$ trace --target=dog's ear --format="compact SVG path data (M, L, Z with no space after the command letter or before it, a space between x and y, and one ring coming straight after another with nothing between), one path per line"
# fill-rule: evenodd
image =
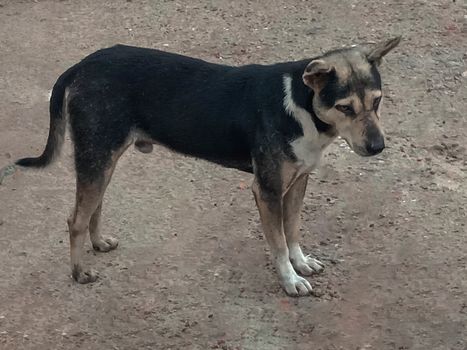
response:
M322 89L329 78L330 74L334 72L335 68L328 63L322 59L315 59L308 64L302 77L304 84L316 91L318 91Z
M368 61L371 63L375 63L376 65L380 65L381 62L383 57L400 43L402 37L398 36L383 42L378 43L372 47L368 49L366 56Z

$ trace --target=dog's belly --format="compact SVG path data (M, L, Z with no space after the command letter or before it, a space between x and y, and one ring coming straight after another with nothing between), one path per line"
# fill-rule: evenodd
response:
M146 135L141 134L136 136L135 145L136 149L143 153L151 153L153 150L153 144L161 145L175 152L209 161L227 168L232 168L253 174L253 168L250 153L243 147L237 146L226 147L226 144L219 143L217 148L214 144L212 147L203 147L199 148L195 146L191 147L187 147L187 145L182 145L170 143L165 143L151 138Z
M239 160L211 159L206 159L209 161L220 165L227 168L231 168L253 174L253 168L251 159Z

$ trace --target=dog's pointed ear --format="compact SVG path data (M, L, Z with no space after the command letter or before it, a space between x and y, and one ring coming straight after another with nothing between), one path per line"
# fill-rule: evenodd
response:
M367 54L366 55L367 59L370 63L374 63L379 66L381 62L383 57L390 51L396 47L400 42L402 37L401 36L397 36L386 41L381 42L377 44L369 49Z
M322 59L315 59L308 64L302 76L304 84L316 91L318 91L322 89L329 78L330 74L334 72L335 68L328 63Z

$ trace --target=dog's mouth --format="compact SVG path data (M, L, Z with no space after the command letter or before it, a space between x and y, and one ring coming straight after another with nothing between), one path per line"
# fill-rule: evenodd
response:
M347 139L345 138L343 138L351 149L354 152L358 155L362 157L369 157L375 155L368 152L365 147L357 145L355 145Z
M352 150L357 154L360 156L365 157L369 157L377 155L381 153L384 148L383 146L382 148L375 150L370 148L370 151L367 145L367 147L357 146L352 147L351 145Z
M369 157L374 155L375 154L371 154L365 150L365 148L358 146L357 146L353 148L353 151L360 156L365 157Z

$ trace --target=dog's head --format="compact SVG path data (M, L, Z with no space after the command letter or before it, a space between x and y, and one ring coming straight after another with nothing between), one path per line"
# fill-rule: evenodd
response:
M401 38L397 37L390 40L369 46L358 46L346 49L342 49L329 52L309 63L303 75L303 82L314 91L313 102L313 109L318 118L324 122L334 127L338 135L345 139L351 148L358 154L362 156L370 156L380 153L385 147L383 133L379 124L379 113L382 96L380 75L378 71L378 67L384 55L397 46Z

